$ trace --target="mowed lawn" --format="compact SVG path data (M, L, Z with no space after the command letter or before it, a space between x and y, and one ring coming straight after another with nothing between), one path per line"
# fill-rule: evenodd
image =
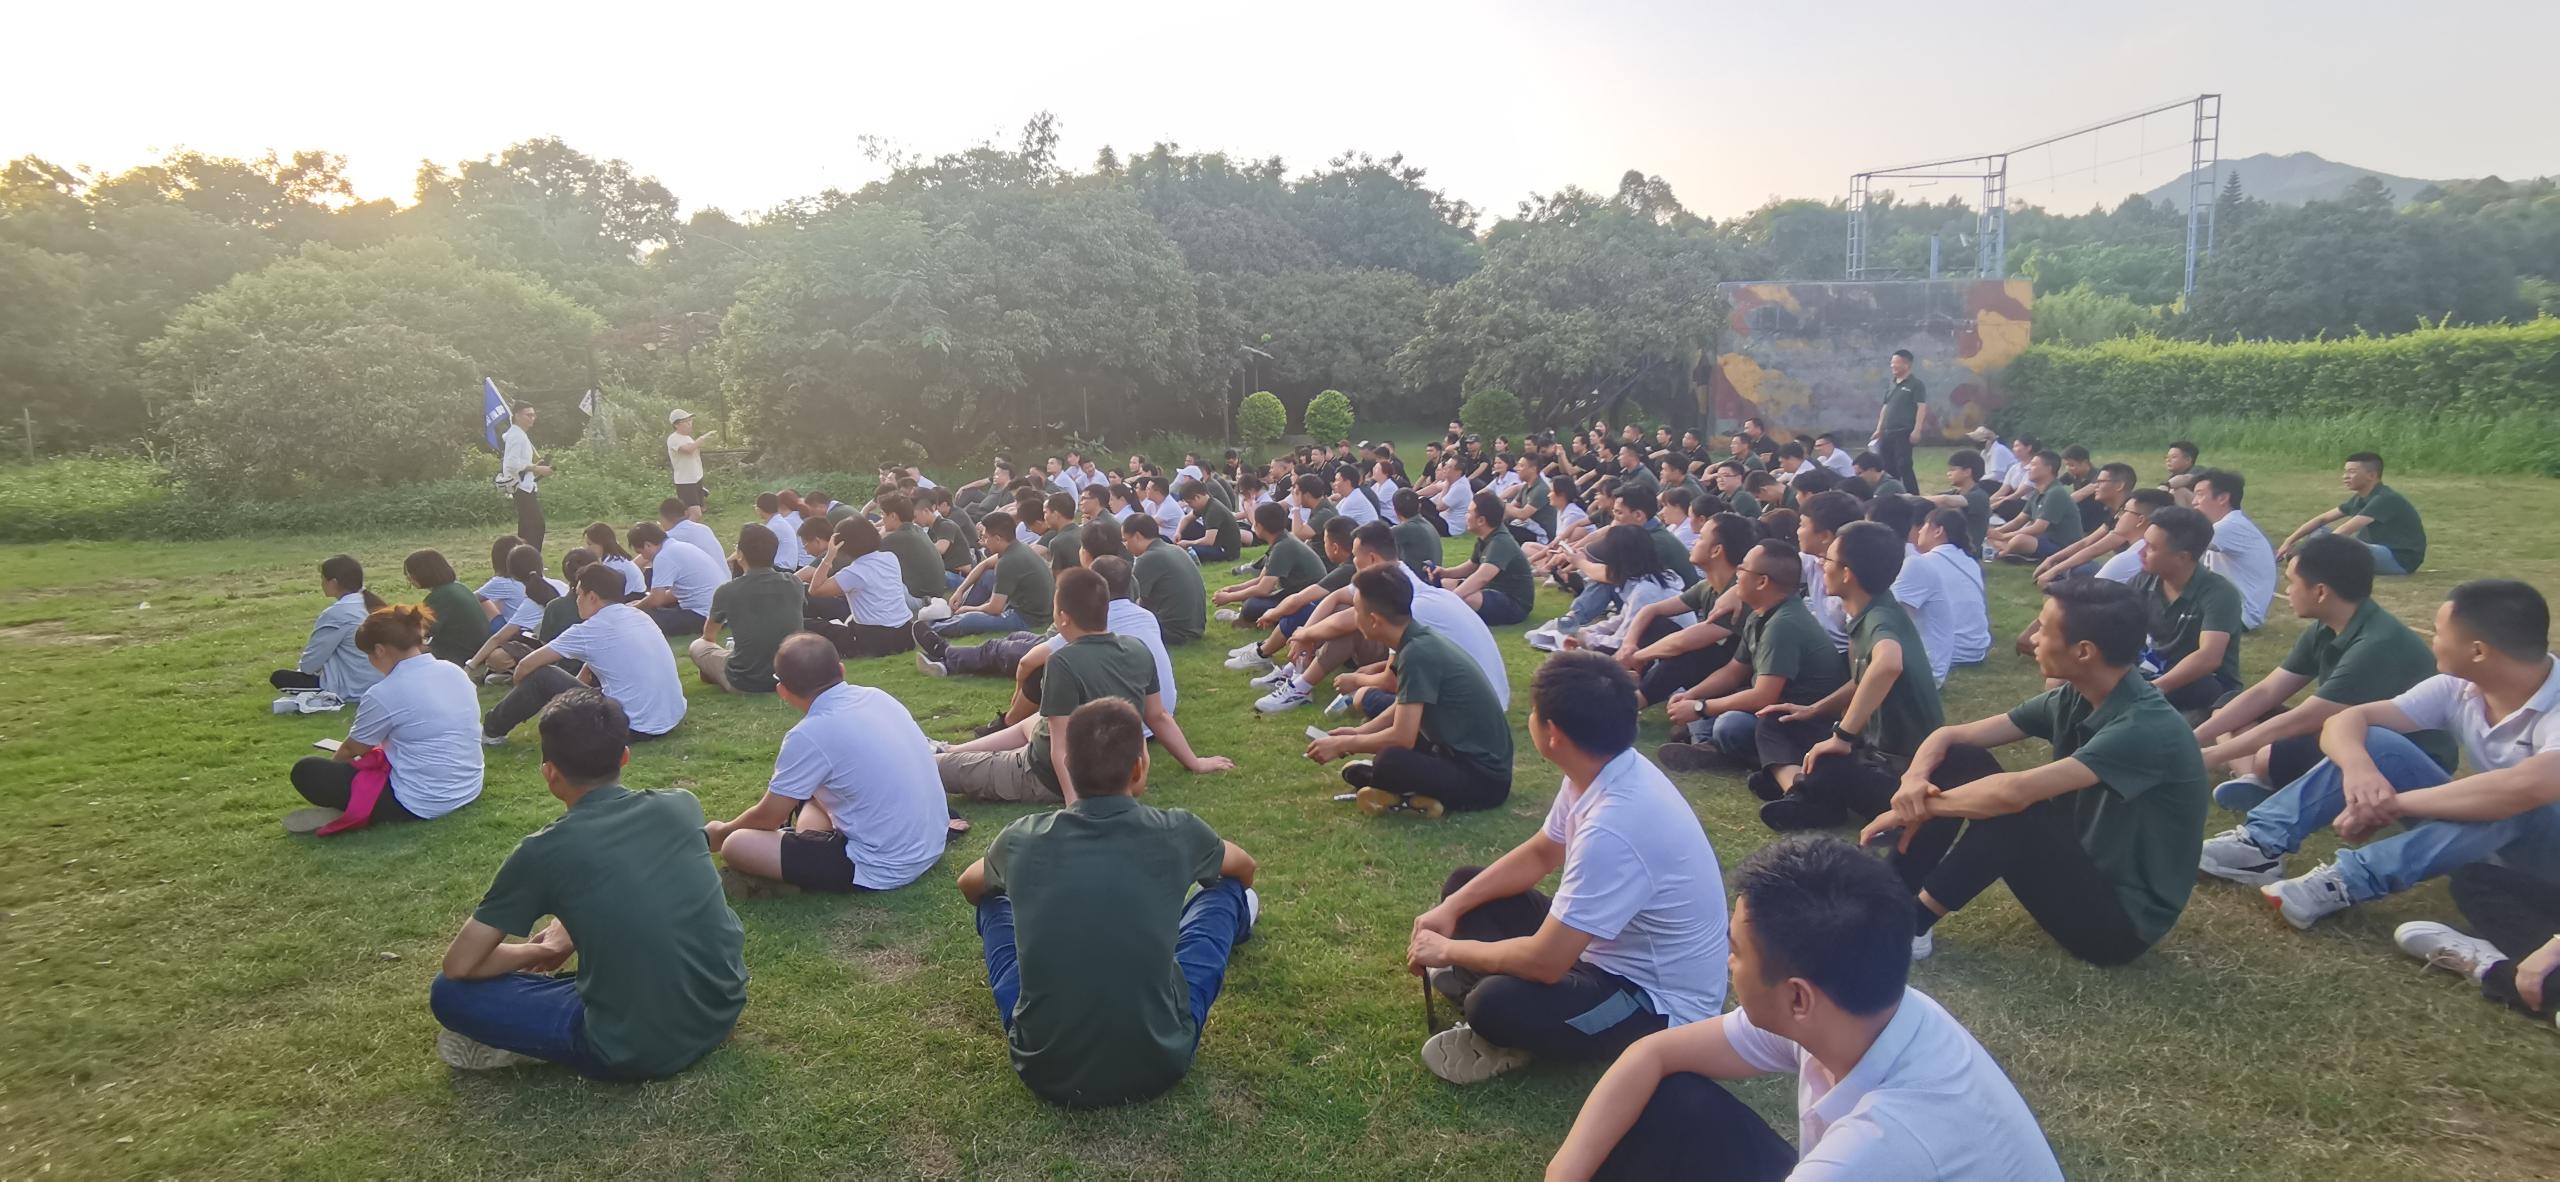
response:
M1191 778L1161 758L1150 802L1193 809L1261 859L1264 924L1238 955L1191 1077L1164 1099L1116 1111L1072 1113L1038 1103L1012 1079L956 874L1018 810L971 808L978 825L922 883L887 896L742 900L752 997L733 1041L680 1078L636 1086L593 1085L556 1070L456 1074L436 1061L425 992L443 948L513 843L560 811L541 785L530 727L489 757L487 794L453 818L323 840L286 836L287 766L353 716L270 717L265 673L293 659L318 608L317 560L354 552L395 599L401 555L434 544L479 581L485 534L12 546L0 558L0 1177L328 1176L1522 1177L1540 1171L1599 1069L1549 1064L1461 1091L1421 1067L1422 997L1400 967L1404 936L1451 866L1488 860L1535 829L1556 782L1526 746L1508 807L1440 822L1366 818L1329 800L1339 781L1299 757L1312 712L1257 718L1243 677L1219 669L1226 630L1177 655L1183 724L1198 750L1237 758L1236 772ZM2129 968L2094 970L2066 959L1999 890L1939 929L1938 955L1914 976L1970 1025L2019 1083L2072 1177L2461 1178L2546 1176L2560 1159L2560 1033L2484 1004L2467 983L2402 958L2388 937L2401 920L2454 917L2440 885L2292 932L2249 890L2207 881L2174 934ZM2387 605L2422 628L2448 585L2503 574L2560 591L2560 483L2454 474L2392 476L2425 512L2434 542L2423 574L2383 585ZM690 679L693 710L675 739L637 752L627 782L688 789L723 818L756 800L792 711L774 699L726 699ZM1978 717L2037 691L2032 665L2006 648L2037 602L2020 567L1994 572L1996 655L1949 684L1950 717ZM902 696L930 734L959 738L1002 702L1001 682L927 679L901 657L854 664L849 675ZM2251 477L2247 508L2274 535L2339 498L2335 471L2208 453ZM1681 777L1728 869L1768 839L1736 777ZM2242 651L2251 677L2271 667L2300 629L2279 604ZM1742 1093L1792 1134L1792 1083L1762 1080ZM1521 726L1533 654L1503 629ZM725 532L745 515L733 496L715 520ZM2124 458L2156 479L2157 453ZM554 522L556 550L581 522Z

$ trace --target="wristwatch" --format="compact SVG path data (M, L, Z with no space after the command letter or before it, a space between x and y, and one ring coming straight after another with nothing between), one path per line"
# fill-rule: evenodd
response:
M1843 729L1836 721L1831 728L1831 736L1853 747L1861 746L1862 740L1858 734Z

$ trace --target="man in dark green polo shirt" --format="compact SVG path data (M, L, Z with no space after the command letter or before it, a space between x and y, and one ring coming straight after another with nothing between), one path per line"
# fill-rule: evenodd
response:
M1081 526L1076 516L1076 500L1070 493L1050 493L1045 504L1045 530L1039 542L1054 576L1080 564L1082 559Z
M1446 812L1497 808L1509 797L1514 743L1503 705L1479 666L1462 646L1411 619L1415 584L1393 563L1363 570L1354 576L1355 618L1362 637L1393 650L1389 665L1396 695L1394 705L1358 726L1336 728L1308 744L1306 757L1320 764L1356 754L1372 754L1375 760L1346 764L1341 773L1362 810L1372 816L1407 810L1437 819Z
M1506 507L1506 525L1515 538L1524 544L1553 542L1556 531L1556 510L1550 492L1550 485L1538 467L1535 456L1522 456L1515 468L1521 482L1509 495Z
M1888 361L1892 382L1879 413L1876 431L1877 444L1884 471L1907 489L1918 485L1912 469L1912 448L1923 438L1929 419L1925 384L1912 372L1913 356L1908 349L1896 349Z
M684 790L630 790L619 783L631 727L622 707L595 689L577 688L552 699L539 716L543 781L567 811L517 845L445 956L429 997L439 1025L438 1055L457 1069L487 1069L540 1061L560 1063L594 1079L641 1079L673 1075L725 1042L747 998L742 926L726 901L705 840L701 803ZM576 972L553 975L572 954L580 961ZM536 932L532 924L547 914L555 921Z
M2305 522L2289 535L2279 550L2279 559L2291 556L2306 537L2325 532L2350 537L2368 546L2374 557L2376 574L2405 576L2418 570L2424 559L2427 543L2424 525L2416 509L2402 494L2381 482L2383 458L2374 452L2360 452L2346 458L2340 481L2350 495L2344 503Z
M1908 487L1886 469L1885 462L1877 453L1861 451L1853 459L1852 477L1843 483L1843 489L1869 501L1882 497L1906 495Z
M1068 642L1050 656L1044 669L1038 714L936 756L945 791L974 801L1000 803L1072 803L1076 798L1065 775L1069 744L1057 742L1056 722L1087 702L1116 697L1138 710L1147 727L1186 770L1203 774L1232 768L1231 759L1196 756L1172 714L1163 707L1154 657L1140 640L1108 632L1109 590L1104 578L1080 565L1058 576L1055 587L1058 631Z
M2233 777L2214 789L2217 804L2245 813L2322 760L2318 734L2325 720L2348 707L2390 700L2438 672L2429 644L2370 597L2376 567L2368 546L2349 537L2314 535L2298 545L2288 567L2286 601L2297 617L2310 622L2280 666L2223 706L2195 730L2208 767L2230 767ZM2409 734L2409 740L2451 775L2459 755L2452 735L2429 729ZM2284 702L2308 685L2312 696L2288 710Z
M1235 946L1249 940L1259 909L1254 860L1191 813L1142 805L1149 767L1142 720L1124 701L1105 699L1081 706L1062 723L1074 747L1069 769L1081 798L1064 809L1019 818L957 880L962 895L974 905L991 989L1017 1075L1034 1094L1059 1105L1094 1108L1159 1096L1187 1074Z
M1666 770L1688 772L1758 766L1757 711L1775 704L1804 705L1823 700L1848 681L1848 663L1803 598L1804 565L1796 547L1770 539L1750 549L1736 577L1740 600L1750 613L1743 621L1734 657L1697 684L1666 699L1666 715L1676 727L1686 727L1688 741L1666 744L1657 750L1656 759Z
M1136 602L1157 617L1164 643L1169 647L1190 643L1204 634L1208 619L1207 592L1199 566L1187 553L1161 538L1161 524L1145 513L1134 513L1121 524L1126 547L1131 554Z
M1865 827L1861 842L1898 833L1892 863L1916 896L1914 957L1930 954L1935 924L2002 880L2025 911L2073 957L2102 967L2130 962L2169 932L2189 899L2196 876L2207 797L2204 764L2185 722L2139 672L2142 604L2127 586L2080 576L2049 585L2039 619L2035 656L2041 674L2063 683L2004 714L1936 730L1914 756L1888 811ZM2004 772L1989 749L2032 737L2051 743L2052 762L2025 772Z
M1053 611L1053 574L1034 548L1017 540L1015 519L1010 512L998 510L990 512L980 526L981 540L989 554L972 571L957 594L963 602L949 618L928 625L944 638L1019 631L1038 631L1049 627ZM983 586L986 595L973 604L969 588Z
M1989 549L2004 559L2031 563L2045 558L2086 536L2073 488L2061 478L2061 458L2049 449L2036 452L2030 461L2029 478L2036 491L2029 501L2029 508L2006 527L1991 530Z
M2142 569L2128 584L2144 608L2147 640L2146 667L2158 692L2179 711L2208 711L2239 688L2239 638L2243 630L2241 596L2235 584L2200 563L2214 539L2213 527L2199 511L2172 505L2155 509L2145 530Z
M1523 549L1504 524L1501 498L1488 491L1473 496L1467 530L1475 537L1470 562L1441 571L1437 581L1462 599L1491 628L1525 621L1535 597L1535 576Z
M1630 443L1622 446L1617 450L1618 476L1621 491L1641 489L1658 497L1661 486L1651 466L1638 445Z
M1699 573L1688 557L1688 547L1662 523L1659 517L1660 503L1658 494L1649 489L1628 489L1621 487L1613 512L1618 522L1642 525L1665 567L1679 576L1685 589L1698 581Z
M927 492L917 503L917 523L923 527L936 549L944 572L943 579L946 591L955 589L977 558L971 536L973 529L960 514L953 512L949 490L937 489Z
M1400 556L1419 578L1432 579L1443 558L1442 535L1421 513L1422 503L1419 495L1409 488L1397 489L1391 502L1400 519L1392 528Z
M1906 558L1902 538L1885 525L1863 520L1842 527L1824 559L1825 585L1851 615L1850 679L1819 701L1759 717L1756 732L1759 765L1748 784L1764 802L1760 817L1778 831L1833 827L1853 817L1863 822L1886 809L1911 754L1944 720L1937 684L1919 628L1890 592Z
M1950 492L1929 497L1930 502L1940 507L1957 509L1964 513L1969 535L1969 545L1978 553L1990 529L1990 491L1982 482L1985 466L1982 454L1969 450L1959 450L1948 457L1946 474Z
M1268 548L1260 573L1253 578L1219 589L1210 602L1233 611L1221 612L1219 617L1246 627L1258 627L1271 607L1320 580L1328 567L1310 546L1293 535L1289 512L1278 504L1268 503L1255 507L1254 522L1257 541Z
M1233 509L1212 496L1208 485L1201 481L1184 481L1175 495L1190 508L1190 521L1198 524L1202 540L1186 547L1200 563L1235 560L1242 550L1242 536L1239 522Z
M916 520L917 513L913 498L904 493L890 493L879 498L881 548L889 552L898 560L902 583L913 608L921 608L947 594L943 557L930 535Z
M738 552L747 573L727 581L715 591L702 635L691 641L687 652L705 682L736 693L773 693L776 684L773 661L783 639L804 627L805 588L799 579L772 568L776 544L769 530L741 529ZM729 647L720 642L724 628L735 638Z

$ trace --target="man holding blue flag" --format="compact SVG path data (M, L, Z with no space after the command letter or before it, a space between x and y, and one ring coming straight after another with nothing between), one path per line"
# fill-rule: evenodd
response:
M484 400L482 412L485 444L493 451L503 451L499 433L510 417L510 409L500 394L493 379L484 378Z
M540 551L545 533L545 521L537 492L539 479L553 474L550 466L536 462L528 431L537 419L537 412L529 403L513 407L513 422L503 435L501 469L496 483L510 491L518 516L517 535L526 545Z

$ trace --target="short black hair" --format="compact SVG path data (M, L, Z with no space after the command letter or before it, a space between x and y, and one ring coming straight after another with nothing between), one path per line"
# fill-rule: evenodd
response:
M1413 489L1400 487L1395 492L1390 501L1392 507L1400 518L1410 518L1420 514L1420 499Z
M2046 587L2045 596L2061 606L2063 623L2062 638L2066 644L2093 643L2107 666L2120 668L2131 665L2139 656L2148 626L2140 599L2128 585L2092 576L2078 576L2055 581Z
M1007 511L999 509L988 512L979 521L980 527L989 534L1010 540L1014 538L1017 523L1014 517Z
M1800 515L1824 533L1837 534L1843 527L1860 519L1863 511L1860 501L1848 493L1836 491L1823 491L1806 498L1800 495L1797 508Z
M1750 519L1730 511L1710 516L1701 534L1710 538L1722 549L1728 561L1738 566L1758 537L1756 527Z
M1104 580L1112 601L1131 599L1132 570L1129 561L1124 555L1115 553L1093 556L1088 565L1093 572ZM1088 536L1096 533L1110 532L1117 538L1116 531L1096 531L1087 530Z
M2033 452L2029 462L2042 461L2054 472L2059 473L2063 467L2063 458L2061 454L2048 449L2038 449Z
M1789 441L1779 446L1778 453L1781 458L1804 459L1807 453L1804 444L1799 441Z
M1275 502L1265 502L1254 507L1253 516L1254 526L1275 538L1290 532L1291 515L1288 508Z
M2168 444L2168 450L2180 452L2187 456L2191 463L2200 457L2200 450L2197 444L2188 440L2177 440Z
M2378 476L2383 471L2384 465L2383 457L2377 453L2369 451L2363 451L2347 456L2345 462L2349 463L2370 465Z
M2138 483L2139 478L2137 473L2130 465L2119 462L2112 462L2101 466L2100 474L2105 478L2123 485L2129 488Z
M1911 533L1913 525L1923 517L1923 511L1915 505L1915 499L1903 496L1879 496L1866 505L1865 520L1882 526L1898 539L1907 539ZM1924 506L1928 502L1917 502Z
M1935 508L1927 514L1926 523L1937 527L1944 533L1947 543L1969 558L1979 557L1970 533L1970 523L1962 511L1950 508Z
M1179 500L1188 500L1196 496L1209 496L1209 490L1206 484L1197 480L1185 479L1173 491L1172 495Z
M2198 510L2172 505L2153 510L2149 518L2149 527L2161 530L2172 548L2191 557L2201 558L2211 546L2214 539L2213 526Z
M1133 513L1120 522L1124 537L1134 536L1152 540L1158 539L1162 532L1160 522L1150 514L1142 513Z
M1890 356L1909 362L1916 360L1913 353L1906 348L1902 349L1896 349Z
M2061 452L2062 459L2066 461L2074 461L2087 462L2092 458L2090 453L2084 445L2067 445Z
M914 513L914 503L912 498L902 493L888 493L877 498L876 507L883 516L894 516L903 522L912 520Z
M1352 547L1354 533L1357 527L1351 520L1337 515L1327 520L1322 532L1322 540L1329 545L1338 545L1347 551Z
M659 505L658 510L660 516L670 518L681 518L687 516L687 507L681 499L674 497L669 497L662 500Z
M1638 725L1637 685L1632 675L1614 660L1590 651L1559 653L1545 661L1532 676L1531 695L1533 713L1585 753L1610 759L1634 746Z
M1381 564L1360 572L1354 576L1353 584L1361 607L1396 622L1409 621L1414 588L1397 564Z
M1398 558L1400 553L1391 527L1380 521L1372 521L1357 526L1353 536L1353 548L1391 559ZM1338 517L1334 520L1348 520Z
M1125 536L1119 528L1103 528L1104 523L1097 521L1078 530L1080 549L1088 565L1107 557L1126 557Z
M759 493L754 503L758 512L768 514L778 514L781 509L781 502L779 496L772 492Z
M1869 595L1887 594L1902 568L1904 537L1874 520L1848 523L1837 534L1833 547L1840 555L1840 561Z
M622 573L609 566L597 563L582 571L576 579L576 590L594 595L608 604L622 602L629 586Z
M635 553L649 546L662 546L668 542L668 534L656 522L643 522L635 523L626 533L628 547Z
M1853 470L1868 471L1881 473L1885 471L1883 461L1873 451L1860 451L1852 459Z
M1139 712L1128 702L1118 697L1103 697L1079 706L1063 721L1068 740L1067 773L1076 794L1087 797L1125 795L1132 776L1145 750L1146 734Z
M1946 466L1950 468L1963 468L1978 480L1986 472L1985 462L1980 452L1968 449L1954 452L1947 459Z
M2233 509L2241 509L2247 481L2240 473L2222 469L2205 469L2193 473L2193 483L2198 485L2210 483L2216 491L2226 496Z
M1816 464L1810 464L1794 475L1789 484L1799 504L1814 495L1837 490L1840 484L1840 478L1829 468Z
M2326 587L2333 593L2350 602L2361 603L2370 597L2376 564L2370 550L2364 543L2329 533L2317 533L2295 546L2294 573L2305 583Z
M1054 586L1055 610L1086 632L1107 631L1109 595L1107 585L1090 570L1082 567L1071 567L1057 575Z
M774 566L780 539L763 523L752 523L741 524L736 541L736 548L743 564L750 569Z
M1470 507L1475 518L1484 522L1490 527L1498 530L1504 527L1505 514L1501 498L1490 491L1481 491L1474 494Z
M2174 496L2168 490L2154 487L2136 488L2127 497L2126 504L2141 506L2145 516L2159 508L2174 504Z
M1768 576L1782 588L1791 589L1801 586L1803 579L1801 552L1791 542L1771 537L1760 542L1752 549L1765 552L1778 561L1772 564L1781 568Z
M2460 583L2447 594L2455 620L2482 642L2515 660L2537 659L2549 649L2549 608L2546 600L2535 588L2517 579L2487 578Z
M1914 913L1910 891L1887 865L1834 836L1795 835L1770 843L1747 857L1735 872L1735 895L1747 914L1750 937L1768 984L1796 977L1805 980L1853 1015L1873 1015L1895 1004L1907 989Z
M629 717L621 705L594 688L579 687L559 694L542 708L537 723L543 762L556 768L573 786L586 787L617 777L630 736Z
M1647 517L1653 516L1659 509L1659 498L1652 488L1640 485L1635 487L1622 487L1617 495L1620 505L1633 509Z
M800 697L813 698L844 681L843 658L833 643L819 633L800 631L786 636L777 648L773 661L774 674L779 683Z

